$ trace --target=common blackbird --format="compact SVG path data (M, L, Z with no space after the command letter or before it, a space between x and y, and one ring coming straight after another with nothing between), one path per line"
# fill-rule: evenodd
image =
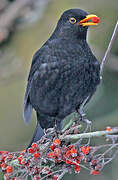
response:
M53 128L56 122L57 129L61 129L61 125L62 121L65 117L73 112L78 109L79 111L82 104L85 105L89 100L94 93L98 84L100 83L100 67L99 63L96 58L93 54L91 50L86 41L87 32L88 26L97 25L100 19L95 15L89 15L84 11L80 9L71 9L64 12L60 18L57 24L56 28L51 36L39 50L34 54L29 74L26 92L24 100L24 120L27 125L30 122L32 117L32 109L35 109L37 116L37 125L34 134L33 138L29 146L34 142L40 139L44 133L44 129Z

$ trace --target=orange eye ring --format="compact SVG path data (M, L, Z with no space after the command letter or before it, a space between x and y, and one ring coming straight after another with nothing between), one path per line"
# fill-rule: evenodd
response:
M70 19L69 17L69 22L72 24L74 24L78 21L73 17L71 17Z

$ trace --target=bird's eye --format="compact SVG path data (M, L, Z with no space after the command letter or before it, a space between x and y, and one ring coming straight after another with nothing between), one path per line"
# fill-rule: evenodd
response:
M69 20L69 22L72 24L74 24L78 21L73 17L72 16Z

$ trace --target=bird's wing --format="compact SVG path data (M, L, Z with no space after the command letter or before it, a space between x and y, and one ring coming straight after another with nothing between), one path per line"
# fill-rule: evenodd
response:
M41 82L43 83L42 87L41 84L39 88L42 90L44 86L45 82L50 83L50 84L54 82L57 78L59 75L59 69L62 67L59 67L64 65L63 60L62 63L57 63L59 62L55 61L54 62L55 58L55 56L53 60L53 56L50 63L50 61L45 63L39 63L38 58L37 60L38 56L35 55L33 60L32 63L29 75L28 80L25 96L24 101L24 110L23 117L26 124L29 124L32 118L32 110L33 108L30 101L29 94L32 87L32 84L37 81L38 78L39 82ZM49 81L46 81L47 80Z
M26 124L28 125L30 122L32 118L32 108L33 110L31 103L30 104L29 94L31 87L31 81L28 81L26 90L24 100L24 105L23 118Z
M33 57L31 66L30 71L28 77L27 87L26 90L24 100L24 105L23 118L26 124L29 125L30 122L32 118L32 112L33 108L30 102L29 94L31 87L32 82L35 77L37 73L38 63L40 63L40 58L39 58L41 50L38 50L34 55Z

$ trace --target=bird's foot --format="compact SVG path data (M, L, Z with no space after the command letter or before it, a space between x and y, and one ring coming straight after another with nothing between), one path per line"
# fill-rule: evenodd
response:
M44 131L45 135L50 134L52 134L54 132L54 128L47 128L49 129L44 129Z
M85 114L82 110L81 108L77 110L77 112L79 115L79 119L80 121L85 123L86 125L86 126L83 132L84 133L88 132L88 129L91 133L91 126L92 122L89 120L85 118ZM77 143L77 144L81 144L82 140L82 137ZM89 137L87 144L90 144L90 139Z
M51 140L51 136L53 140L53 138L56 134L55 129L55 127L52 128L49 128L44 130L45 135L48 139L49 136Z
M50 139L52 142L54 138L59 136L59 132L58 132L56 127L55 126L52 128L44 129L44 133L43 140Z
M87 124L88 127L91 127L92 122L89 120L84 118L82 121Z
M87 124L88 127L92 125L90 124L93 123L89 120L85 118L85 114L86 115L83 111L82 109L78 109L77 112L79 115L79 120Z
M77 110L77 114L78 113L80 117L80 121L84 121L85 117L86 114L85 114L81 108Z
M60 133L61 135L61 129L60 131L57 125L57 124L56 122L54 127L55 131L55 136L58 137L59 137Z

